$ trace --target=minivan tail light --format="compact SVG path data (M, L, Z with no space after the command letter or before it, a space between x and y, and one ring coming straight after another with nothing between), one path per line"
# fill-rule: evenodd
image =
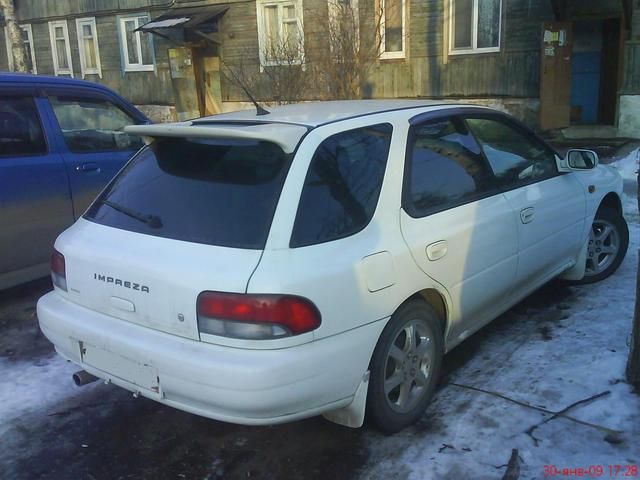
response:
M270 294L241 294L205 291L198 296L197 305L198 327L200 333L236 338L256 340L280 338L302 334L317 329L321 323L321 316L315 305L307 299L297 296Z
M51 270L51 275L53 284L57 287L67 292L66 272L65 259L63 255L58 251L54 249L52 253L50 258Z

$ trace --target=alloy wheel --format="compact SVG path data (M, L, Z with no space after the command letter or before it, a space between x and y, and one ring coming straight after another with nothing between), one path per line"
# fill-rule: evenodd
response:
M620 239L616 227L610 222L604 219L596 219L593 223L589 238L585 276L594 276L599 274L609 267L616 260L620 246Z
M421 400L426 395L435 358L435 349L433 345L433 333L426 323L416 319L408 322L398 331L389 349L385 364L384 393L387 403L392 410L399 413L405 413L411 411Z

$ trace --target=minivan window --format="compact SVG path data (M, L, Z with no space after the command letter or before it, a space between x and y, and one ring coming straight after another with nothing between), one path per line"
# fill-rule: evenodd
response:
M161 237L211 245L250 249L263 249L291 158L272 142L216 139L159 139L141 151L125 168L94 203L85 215L86 219L105 225L125 230Z
M114 104L106 100L89 97L85 98L60 96L51 96L49 99L62 132L65 143L72 153L84 153L129 150L137 150L144 145L140 137L128 134L123 131L125 126L135 124L136 120Z
M480 147L459 119L447 119L416 126L412 128L408 147L409 149L407 173L408 177L405 188L405 208L411 216L420 217L460 205L497 192L492 173L482 156Z
M354 234L363 229L370 221L377 205L389 153L392 131L391 124L380 124L339 133L327 138L318 147L311 161L301 196L290 243L291 248L327 242Z
M35 103L31 97L0 97L0 156L19 156L45 154L47 150L46 142Z

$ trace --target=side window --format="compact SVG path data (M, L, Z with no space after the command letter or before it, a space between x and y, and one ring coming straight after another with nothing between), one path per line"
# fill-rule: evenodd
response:
M408 213L415 217L424 216L469 202L497 191L494 185L494 178L482 156L480 148L472 136L461 121L454 119L447 119L413 127L409 139L409 164L407 170L408 177L405 182L405 194L404 206Z
M130 135L123 132L124 127L135 123L134 119L111 102L105 100L92 98L75 98L58 96L49 98L53 109L63 134L65 142L70 150L75 153L128 150L136 150L142 147L143 143L139 137Z
M47 152L46 144L36 105L31 97L0 97L0 157L34 155L43 154Z
M467 123L480 143L489 162L501 186L511 188L553 177L558 173L554 153L550 148L516 128L504 122L498 120L485 118L467 118Z
M290 247L298 247L327 242L352 235L363 229L372 218L377 204L384 176L391 140L392 126L388 124L381 124L340 133L329 137L320 144L311 161L302 192L290 243Z

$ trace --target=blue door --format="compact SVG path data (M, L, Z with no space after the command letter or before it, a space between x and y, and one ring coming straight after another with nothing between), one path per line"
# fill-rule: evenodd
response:
M73 210L76 218L80 217L95 197L133 155L144 145L139 137L122 132L125 126L142 122L136 117L115 100L99 92L87 91L74 89L73 91L51 90L47 91L51 115L56 126L56 130L59 135L59 145L68 174L73 201Z
M573 73L572 106L576 106L581 107L581 123L594 124L598 122L598 112L600 89L600 72L601 56L600 52L581 52L579 53L574 53L572 67Z
M36 89L17 88L13 91L5 87L0 96L0 290L46 274L49 270L48 261L55 238L74 221L73 212L66 169L61 155L56 151L55 144L49 132L48 118L43 110L47 100L37 96Z
M580 108L580 123L589 124L594 124L598 122L598 114L600 100L601 80L602 44L602 21L583 21L574 23L574 40L572 60L572 85L571 106Z

